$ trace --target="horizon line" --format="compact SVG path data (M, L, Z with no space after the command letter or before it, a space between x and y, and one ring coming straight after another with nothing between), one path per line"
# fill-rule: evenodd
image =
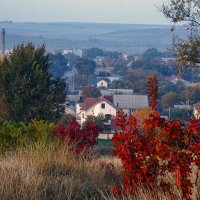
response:
M114 22L95 22L89 21L91 22L83 21L21 21L5 20L0 20L0 23L18 23L35 24L48 24L52 23L50 24L57 23L72 23L81 24L79 23L86 24L105 24L122 25L146 25L163 26L171 26L174 24L170 23L167 24L163 23L164 24L158 23L130 23Z

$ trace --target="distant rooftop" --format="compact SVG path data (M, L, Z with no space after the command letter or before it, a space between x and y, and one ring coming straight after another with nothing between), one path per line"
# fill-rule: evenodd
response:
M130 108L131 109L135 109L139 108L148 107L149 105L148 100L148 96L146 95L114 95L113 98L113 103L118 107L122 109Z

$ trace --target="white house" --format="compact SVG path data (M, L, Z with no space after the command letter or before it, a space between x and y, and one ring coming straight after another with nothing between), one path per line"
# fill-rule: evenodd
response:
M76 117L77 121L81 124L86 120L88 115L92 115L97 116L101 114L105 117L112 116L116 116L116 115L119 110L116 106L104 98L85 98L83 103L81 104L76 104Z
M149 107L148 96L146 95L113 95L113 102L115 106L116 106L129 116L138 108L142 108Z
M82 57L83 53L83 51L78 49L66 49L64 50L63 51L63 55L69 54L73 54L78 56L81 57Z
M98 81L97 84L97 88L100 87L105 87L107 90L108 86L108 82L102 79L103 80Z

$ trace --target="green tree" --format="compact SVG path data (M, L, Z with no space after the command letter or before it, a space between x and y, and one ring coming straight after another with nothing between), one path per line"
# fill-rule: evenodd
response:
M95 122L94 123L95 125L101 129L103 128L104 120L104 115L103 114L99 114L98 116L91 115L87 115L86 121L84 122L82 126L84 127L89 121Z
M49 70L50 68L49 58L45 51L45 46L37 47L30 43L25 45L19 45L13 49L13 52L9 56L4 58L0 63L0 86L1 96L4 96L4 102L9 114L8 119L16 121L29 121L34 118L46 120L55 120L62 116L63 111L64 113L64 108L63 104L66 99L65 87L65 83L62 79L53 77Z
M77 69L79 73L80 74L84 75L88 77L90 75L94 74L95 69L96 67L96 63L93 61L86 58L81 58L77 60L76 65Z
M179 73L180 73L184 72L187 67L191 66L195 67L199 67L200 59L200 36L199 32L200 20L200 1L198 0L169 0L168 2L163 4L161 9L166 18L170 19L172 23L176 24L181 22L185 24L190 32L188 39L185 39L177 37L174 41L174 48L175 54L177 61L179 64ZM174 28L171 29L174 30Z
M88 87L84 87L82 92L82 96L90 98L97 98L102 96L101 92L98 88L91 86L86 86Z
M167 107L172 106L176 103L177 99L177 94L174 92L170 92L166 93L166 94L162 96L162 101L161 99L162 102L162 106L165 108L169 108Z
M95 47L93 48L85 49L83 52L83 56L86 57L94 58L98 56L104 56L104 51L102 49L96 48Z
M113 80L111 83L111 88L114 89L125 89L127 86L128 85L124 82L126 81L120 80Z
M145 60L151 60L156 58L161 57L161 55L159 51L155 48L151 48L149 49L148 49L143 53L142 58Z
M67 71L68 67L67 68L68 60L60 53L56 53L58 54L49 54L49 58L52 63L51 64L51 65L50 69L52 73L54 76L55 77L63 77L64 73Z
M192 110L182 109L174 108L172 109L171 110L171 119L180 120L190 121L191 119L192 114Z
M188 87L184 89L181 93L181 97L184 102L189 100L189 103L192 104L198 103L200 100L200 88L196 87Z

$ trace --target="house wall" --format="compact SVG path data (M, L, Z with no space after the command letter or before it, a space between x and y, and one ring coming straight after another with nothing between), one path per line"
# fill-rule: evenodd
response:
M115 108L110 105L110 104L105 101L103 101L99 103L92 107L86 111L81 111L81 125L84 121L85 123L85 121L87 117L87 115L91 115L98 116L99 114L103 114L104 116L108 114L113 115L111 116L116 116L117 112ZM102 109L101 106L102 103L106 104L105 105L105 109ZM83 116L83 112L84 114L84 119Z
M194 108L193 110L193 114L196 119L200 119L200 111Z
M97 83L97 87L103 87L108 88L108 83L106 81L102 80Z
M78 102L76 105L76 119L79 124L81 124L81 106Z

